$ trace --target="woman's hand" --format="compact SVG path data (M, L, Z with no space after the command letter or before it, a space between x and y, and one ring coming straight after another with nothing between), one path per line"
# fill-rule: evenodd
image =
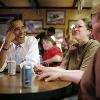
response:
M44 66L40 65L36 66L35 67L34 65L33 70L36 74L39 74L43 72L43 70Z
M59 78L62 74L64 70L64 69L57 67L46 67L39 65L41 66L35 67L34 68L35 73L39 74L38 75L37 79L39 80L43 80L44 79L46 81L50 81L54 80L59 79Z
M61 74L61 72L55 71L47 71L49 72L40 73L42 74L38 75L37 79L40 80L45 80L46 82L51 81L58 80L60 78Z

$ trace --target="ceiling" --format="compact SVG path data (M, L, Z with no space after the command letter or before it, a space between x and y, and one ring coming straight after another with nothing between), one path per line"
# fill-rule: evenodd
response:
M77 8L77 4L78 0L0 0L0 9L5 8L62 8L73 9ZM92 5L92 0L84 0L84 4L83 8L88 9L90 9Z

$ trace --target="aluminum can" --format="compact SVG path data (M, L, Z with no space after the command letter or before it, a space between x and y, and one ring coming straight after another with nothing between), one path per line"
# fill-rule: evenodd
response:
M21 77L22 87L31 87L32 81L32 69L30 65L24 65L21 70Z
M10 60L7 62L8 74L11 75L15 75L16 73L16 61L14 60Z

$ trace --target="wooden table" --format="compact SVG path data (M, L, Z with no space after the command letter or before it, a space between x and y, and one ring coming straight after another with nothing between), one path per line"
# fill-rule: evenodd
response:
M3 100L6 100L4 99L8 100L8 98L12 100L14 99L15 100L49 100L53 99L54 100L58 100L62 98L67 97L71 95L72 89L71 89L72 87L71 82L58 81L48 82L40 81L35 78L36 75L33 74L32 82L32 86L27 88L23 88L21 85L20 76L20 74L16 74L15 76L10 76L6 73L0 73L0 98L3 98Z

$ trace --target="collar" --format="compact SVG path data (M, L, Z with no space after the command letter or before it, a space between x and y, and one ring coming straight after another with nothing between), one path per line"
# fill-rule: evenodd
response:
M14 48L18 47L22 47L23 48L25 44L26 43L19 44L21 45L16 45L15 43L11 43L11 46L12 44Z
M20 46L18 45L18 46L13 42L10 43L10 47L12 44L14 48L19 46L19 47L24 47L26 43L25 42L26 42L28 38L29 37L25 36L25 41L24 43L20 44Z

